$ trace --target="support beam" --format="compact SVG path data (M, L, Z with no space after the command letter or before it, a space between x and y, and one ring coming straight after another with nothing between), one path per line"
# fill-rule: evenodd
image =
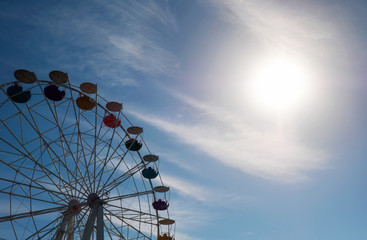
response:
M104 217L103 212L103 206L101 203L98 207L97 218L97 240L103 240L104 238L104 226L103 215Z
M65 214L60 225L60 228L57 230L55 240L62 240L63 237L65 232L65 228L68 221L69 216L66 214Z
M90 240L93 232L94 224L97 214L99 206L99 204L94 204L91 208L90 214L89 214L81 240Z
M75 232L74 226L75 228L74 223L74 217L71 217L68 222L66 234L67 238L67 240L74 240L74 230Z
M59 229L57 230L55 240L63 240L65 235L67 237L64 239L70 240L74 240L74 215L70 214L71 213L66 213L64 216Z
M0 222L12 221L17 219L28 218L34 216L46 214L60 211L66 208L66 206L60 206L62 207L58 207L41 210L33 211L17 214L7 216L3 217L0 217Z

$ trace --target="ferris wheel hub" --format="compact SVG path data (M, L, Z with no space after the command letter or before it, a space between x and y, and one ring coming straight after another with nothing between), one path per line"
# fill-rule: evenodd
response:
M99 201L100 199L98 195L99 194L93 193L91 193L87 198L87 202L88 206L92 208L95 204L99 203L101 201Z
M68 205L68 212L73 215L74 215L78 214L81 210L82 205L81 205L79 201L75 199L74 199L70 201Z

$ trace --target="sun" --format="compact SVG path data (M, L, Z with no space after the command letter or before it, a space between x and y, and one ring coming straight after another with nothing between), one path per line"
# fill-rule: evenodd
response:
M248 100L254 105L262 110L278 113L287 113L299 107L309 99L312 86L312 75L310 70L306 66L306 65L294 59L282 57L276 57L262 62L253 68L247 82L247 90Z

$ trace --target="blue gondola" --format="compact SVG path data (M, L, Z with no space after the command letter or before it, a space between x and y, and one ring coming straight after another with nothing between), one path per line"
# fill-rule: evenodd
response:
M159 173L159 172L154 169L150 167L143 169L142 172L143 177L149 179L153 179L157 177Z

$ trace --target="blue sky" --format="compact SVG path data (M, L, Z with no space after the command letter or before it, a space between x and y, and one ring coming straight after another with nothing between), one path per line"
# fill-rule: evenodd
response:
M176 238L180 240L229 239L275 240L366 239L367 191L364 185L367 179L366 149L367 127L366 94L367 32L364 24L367 20L367 3L360 1L281 1L251 0L171 1L90 0L86 1L0 1L0 66L1 84L13 80L13 71L22 68L35 72L40 79L47 79L48 72L57 69L68 73L71 81L76 85L85 81L97 83L101 95L108 99L123 103L125 114L136 124L144 127L144 137L153 151L160 155L160 171L163 181L172 188L170 214L176 221ZM252 95L250 85L253 76L261 72L267 72L274 62L278 63L284 59L288 70L296 63L303 68L301 74L310 85L304 99L286 110L273 111L274 106L262 107Z

